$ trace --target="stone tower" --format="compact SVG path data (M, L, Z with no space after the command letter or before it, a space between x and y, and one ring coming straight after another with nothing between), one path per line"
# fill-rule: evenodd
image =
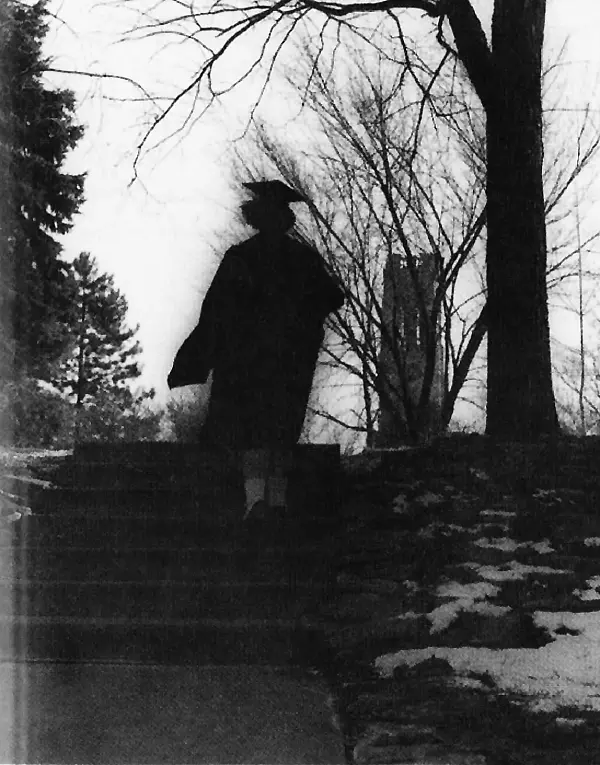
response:
M408 442L408 434L404 412L404 399L402 389L402 376L407 380L407 394L415 405L419 401L425 365L425 351L424 328L418 305L417 295L409 269L399 256L388 259L384 273L384 289L382 309L384 323L387 331L397 344L396 348L384 337L381 344L379 358L380 383L388 390L393 405L381 400L377 441L378 447L392 447ZM436 350L436 367L433 381L429 417L429 432L435 431L444 394L444 357L442 345L439 341ZM437 281L437 268L434 256L425 255L417 267L417 274L427 310L431 309ZM406 361L403 366L404 375L400 374L398 356Z

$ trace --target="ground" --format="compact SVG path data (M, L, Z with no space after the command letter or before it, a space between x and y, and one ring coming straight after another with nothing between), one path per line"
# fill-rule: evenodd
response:
M561 765L575 762L600 763L600 448L600 439L565 438L533 444L495 444L482 436L454 436L420 449L367 453L343 460L341 515L337 543L331 553L338 586L329 600L315 602L304 615L304 625L320 637L319 648L307 651L307 660L315 661L334 689L338 723L346 739L348 760L357 763L408 763L415 765ZM16 510L7 497L5 523ZM43 478L43 468L38 459L37 476Z
M498 445L481 436L447 438L427 448L360 455L345 461L344 541L337 570L341 596L320 611L333 651L339 708L353 760L357 763L386 762L468 764L600 762L600 517L596 514L600 495L600 439L565 439L533 445L511 444Z

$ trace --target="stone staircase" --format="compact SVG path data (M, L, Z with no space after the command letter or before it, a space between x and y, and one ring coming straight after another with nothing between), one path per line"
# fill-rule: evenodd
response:
M241 523L244 496L238 464L224 456L187 445L158 443L115 446L83 445L44 477L15 475L4 480L5 494L33 512L3 522L0 533L1 658L5 684L12 685L10 762L342 762L343 746L336 733L327 727L327 689L307 668L302 617L331 598L333 576L328 563L336 539L339 454L337 447L298 446L291 478L289 517L249 527ZM277 725L265 750L260 707L265 701L264 688L271 688L269 719L288 703L288 717ZM105 734L88 717L103 697L113 717L104 720ZM233 715L223 696L229 694L233 703L241 692L248 697L244 710ZM217 703L225 710L216 722L201 721ZM186 716L204 692L203 711L186 723ZM131 678L116 698L113 690ZM163 705L162 694L171 699L168 711ZM306 713L290 702L295 697ZM6 763L6 742L0 760Z

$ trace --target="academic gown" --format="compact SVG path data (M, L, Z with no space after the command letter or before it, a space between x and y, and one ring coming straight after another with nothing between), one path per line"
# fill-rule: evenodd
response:
M324 334L323 325L328 314L340 308L344 301L343 293L326 269L318 252L286 235L275 237L260 233L227 250L204 300L198 324L178 351L168 381L170 388L206 382L212 368L213 378L207 419L203 427L202 437L210 442L237 449L266 448L285 448L297 443L301 433L318 355Z

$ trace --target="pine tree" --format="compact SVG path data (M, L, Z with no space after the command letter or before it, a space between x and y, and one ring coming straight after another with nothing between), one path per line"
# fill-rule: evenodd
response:
M55 237L69 231L72 219L83 200L84 176L65 173L62 169L67 153L76 145L83 133L82 127L74 123L75 101L72 91L49 88L43 79L48 65L42 54L42 45L48 29L45 0L28 5L12 0L4 0L0 9L0 183L3 198L0 220L0 240L2 263L1 317L3 321L2 353L0 375L10 378L13 365L17 374L49 379L52 363L65 346L72 307L68 265L61 257L61 246Z
M74 312L72 319L70 347L57 368L57 375L53 382L58 389L67 394L78 408L98 400L116 402L131 405L132 401L129 383L138 377L141 371L137 360L141 351L140 344L134 339L139 327L128 328L126 323L128 307L126 299L114 284L114 276L99 272L95 257L84 251L73 261L71 274Z

